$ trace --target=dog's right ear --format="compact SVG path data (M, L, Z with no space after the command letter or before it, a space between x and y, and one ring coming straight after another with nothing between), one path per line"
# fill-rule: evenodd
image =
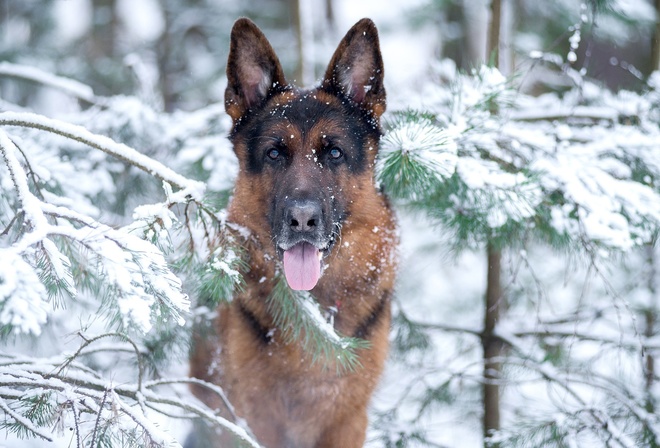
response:
M258 27L250 19L242 18L235 22L231 32L231 40L227 68L228 85L225 92L225 107L227 112L236 123L248 110L260 107L265 101L271 89L284 87L286 83L281 65L273 49L267 39Z

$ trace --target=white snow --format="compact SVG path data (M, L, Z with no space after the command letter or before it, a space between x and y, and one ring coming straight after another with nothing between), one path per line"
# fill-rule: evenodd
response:
M313 298L309 293L300 293L296 295L299 299L303 310L312 321L316 328L320 329L326 338L330 341L334 342L338 342L342 339L337 333L331 323L325 318L321 312L319 304Z
M235 282L241 278L239 271L233 268L239 259L235 252L229 248L218 247L214 252L212 261L210 265L212 268L223 273L229 277Z
M65 136L81 141L122 160L129 160L146 172L183 189L195 199L201 200L206 186L202 183L185 178L159 162L140 153L134 149L104 136L91 133L86 128L35 114L29 113L3 112L0 116L0 124L33 127L46 130L53 129Z
M37 335L41 334L41 327L46 323L51 306L47 302L47 291L36 274L35 270L20 256L10 249L0 248L0 326L10 325L14 333L21 333Z
M456 143L450 132L440 129L426 120L418 122L405 122L388 132L381 142L381 159L386 159L391 152L398 151L424 167L439 181L443 180L451 176L455 171L457 162L457 148ZM382 163L378 169L382 169Z
M0 61L0 75L16 77L33 81L39 84L61 90L78 98L91 102L95 102L95 96L93 90L88 86L77 81L63 77L57 76L34 67L10 63L5 61Z

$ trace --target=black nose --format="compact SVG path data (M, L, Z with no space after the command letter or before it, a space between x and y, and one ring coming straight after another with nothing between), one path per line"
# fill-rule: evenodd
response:
M303 232L318 231L322 225L321 220L322 212L321 205L318 201L310 200L295 200L288 203L285 218L288 225L294 232Z

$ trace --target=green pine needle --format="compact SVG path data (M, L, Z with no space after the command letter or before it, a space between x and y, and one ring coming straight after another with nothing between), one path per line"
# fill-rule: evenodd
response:
M281 330L287 343L300 343L304 351L312 356L312 364L321 363L324 368L334 367L339 375L356 371L361 365L358 355L358 351L369 347L369 342L361 339L341 336L321 316L318 305L309 293L298 292L290 289L283 276L279 275L276 279L276 284L267 300L267 305L269 312L274 319L277 328Z
M457 149L454 140L429 116L408 111L407 113L398 115L383 140L380 155L377 173L378 180L384 185L391 196L403 199L419 199L424 197L435 188L437 184L441 184L455 172L457 158Z

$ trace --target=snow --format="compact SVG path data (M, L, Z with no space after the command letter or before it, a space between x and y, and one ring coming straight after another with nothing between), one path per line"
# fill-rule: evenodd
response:
M201 182L193 181L184 177L158 162L121 143L117 143L110 138L100 135L93 134L83 127L31 113L3 112L0 116L0 123L6 125L18 125L47 130L52 130L65 136L85 143L122 160L132 161L137 166L144 171L185 190L187 194L196 199L201 200L206 186Z
M158 39L163 32L165 24L165 19L163 13L156 0L119 0L116 6L117 12L120 19L127 30L132 34L134 38L140 41L152 41Z
M494 229L503 226L508 220L521 221L534 215L535 209L543 199L541 189L521 173L514 174L501 171L495 163L467 157L463 157L459 160L456 171L468 188L467 195L468 201L457 200L455 205L459 208L465 208L474 209L486 212L488 225Z
M419 122L406 122L387 133L381 144L381 159L387 158L389 153L396 151L400 151L428 170L439 182L449 177L455 172L457 161L457 147L455 141L450 132L438 128L425 120Z
M43 203L30 192L25 173L16 158L16 147L4 132L0 130L0 149L16 189L21 206L32 229L18 242L10 248L17 255L27 253L37 243L44 244L56 276L67 285L71 285L71 275L65 265L70 263L47 238L48 235L61 235L80 242L99 256L99 271L116 290L118 307L125 326L134 326L146 333L151 329L158 299L164 304L180 326L185 322L179 313L188 311L190 303L187 295L183 294L181 281L171 271L161 251L150 243L100 224L92 219L65 208ZM24 298L25 302L9 301L6 295L1 321L15 326L20 332L40 333L39 325L45 322L45 316L37 311L33 320L25 319L27 311L24 305L38 303L37 297L45 292L45 287L33 273L26 287L22 280L18 283L6 281L6 294L10 293L17 298ZM87 226L81 229L61 224L52 225L46 220L45 213L68 218ZM75 136L75 132L83 128L65 126ZM184 178L194 190L197 184ZM27 264L23 262L16 267L23 270ZM175 173L174 179L183 178ZM38 123L39 119L28 116ZM35 286L29 285L36 279ZM111 141L110 146L117 145Z
M39 84L61 90L75 97L91 102L95 102L95 96L93 90L88 86L77 81L70 79L54 75L34 67L15 64L3 61L0 64L0 75L11 76L33 81Z
M23 258L10 249L0 248L0 326L9 325L13 333L40 335L42 327L47 321L51 305L47 303L47 292L34 270Z
M41 241L41 243L49 259L50 265L51 265L55 275L64 289L73 297L77 296L77 292L74 284L74 280L71 271L71 262L68 257L62 254L54 243L50 239L46 238Z
M54 14L58 23L66 23L66 26L57 27L57 31L64 41L74 41L83 36L90 26L92 21L92 5L86 0L69 0L62 2L56 2L54 5Z
M232 279L232 281L237 282L241 277L239 271L233 268L239 259L239 258L233 250L229 248L218 247L214 252L212 261L210 265L212 268L223 273Z
M319 329L328 340L334 342L338 342L342 339L337 333L329 321L325 318L321 312L319 304L315 301L311 295L307 293L299 293L298 295L303 310L312 321L315 327Z

